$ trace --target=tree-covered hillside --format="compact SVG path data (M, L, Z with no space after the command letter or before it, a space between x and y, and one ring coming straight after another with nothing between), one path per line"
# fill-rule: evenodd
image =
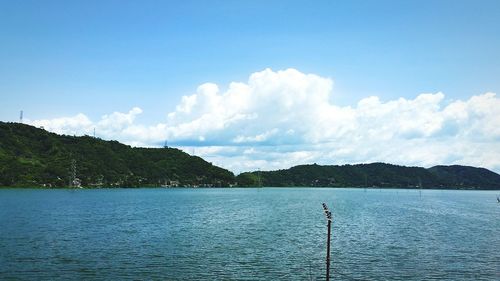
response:
M493 172L484 168L471 167L465 166L454 165L450 166L444 166L440 165L428 169L430 173L434 175L442 182L449 186L467 187L487 189L500 189L500 176Z
M296 166L286 170L241 173L237 178L240 185L259 186L307 186L330 187L371 187L394 188L440 188L477 189L500 189L500 175L486 169L464 166L438 166L427 169L419 167L409 167L380 163L345 165L339 166L305 165Z
M213 165L198 157L189 155L175 148L134 148L115 141L106 141L88 136L79 137L59 135L24 124L0 122L0 186L16 186L37 187L41 186L62 187L80 184L87 187L113 187L156 186L229 186L235 184L242 187L257 186L350 187L420 188L500 189L500 175L486 169L463 166L437 166L427 169L419 167L409 167L380 163L335 166L309 165L302 165L283 170L242 173L236 177L229 171Z
M177 149L171 148L133 148L115 141L107 141L87 136L79 137L58 135L27 125L16 123L6 123L0 122L0 186L48 186L57 187L68 186L72 180L73 166L75 167L75 175L81 182L81 186L153 186L168 185L191 186L228 186L234 182L234 176L231 172L213 165L198 157L189 155Z

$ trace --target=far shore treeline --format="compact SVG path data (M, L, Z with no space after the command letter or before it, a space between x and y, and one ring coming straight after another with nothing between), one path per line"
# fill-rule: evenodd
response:
M79 186L92 188L105 187L227 187L235 186L246 187L254 186L351 187L467 189L500 189L500 175L486 169L466 166L437 166L427 169L419 167L407 167L381 163L349 165L302 165L283 170L246 172L236 176L228 170L215 166L199 157L190 155L176 148L137 148L122 144L116 141L107 141L88 136L80 137L54 134L42 129L23 124L0 122L0 187L72 187Z

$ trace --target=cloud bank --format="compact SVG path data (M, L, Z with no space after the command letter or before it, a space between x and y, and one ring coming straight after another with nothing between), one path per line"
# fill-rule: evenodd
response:
M193 95L182 97L174 111L167 114L166 119L153 126L138 125L134 118L143 112L138 106L125 113L116 112L103 116L99 121L92 121L84 114L47 120L32 120L30 124L61 134L91 135L95 128L101 138L118 140L134 146L161 146L167 139L170 145L176 146L236 172L259 169L277 169L305 163L334 164L376 162L380 161L405 165L431 166L438 164L458 164L480 166L500 172L500 99L493 93L475 95L466 100L447 100L442 92L421 94L412 99L400 98L396 100L383 101L377 96L366 97L353 106L337 106L333 97L333 83L331 79L312 74L304 74L293 68L277 72L268 69L251 74L246 83L231 82L225 90L221 90L218 85L211 83L201 84Z

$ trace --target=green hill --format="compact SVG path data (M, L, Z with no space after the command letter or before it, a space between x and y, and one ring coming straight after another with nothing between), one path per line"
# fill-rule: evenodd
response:
M63 187L73 184L75 176L86 187L114 187L157 186L229 186L235 183L242 187L254 186L351 187L420 188L500 189L500 175L486 169L463 166L437 166L427 169L419 167L409 167L380 163L335 166L309 165L302 165L283 170L242 173L236 177L229 171L213 165L199 157L189 155L175 148L136 148L113 141L106 141L88 136L77 137L56 134L24 124L0 122L0 186L40 187L38 186Z
M428 171L437 177L439 181L444 183L444 185L451 186L472 188L491 189L500 189L500 176L493 172L484 168L480 168L456 165L448 166L439 165L428 169Z
M437 166L427 169L419 167L409 167L380 163L348 165L337 166L307 165L296 166L286 170L241 173L237 178L240 185L260 186L281 186L356 187L403 188L430 188L447 189L451 188L466 189L500 189L500 175L486 169L464 166Z
M0 122L0 186L44 186L61 187L69 185L72 177L72 163L74 162L76 176L81 182L81 186L121 186L125 187L140 186L176 185L183 186L228 186L234 182L234 175L229 171L213 165L198 157L189 155L177 149L171 148L134 148L115 141L107 141L87 136L78 137L54 134L31 126L17 123L8 123Z

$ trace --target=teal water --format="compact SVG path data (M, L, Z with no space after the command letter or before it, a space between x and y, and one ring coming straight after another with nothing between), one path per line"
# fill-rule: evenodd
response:
M164 280L325 280L326 223L320 203L327 202L333 214L332 261L332 280L500 280L500 204L495 203L499 191L441 191L391 190L285 188L266 188L262 189L132 189L64 190L0 189L0 279L72 280L76 279L119 280L129 279Z

